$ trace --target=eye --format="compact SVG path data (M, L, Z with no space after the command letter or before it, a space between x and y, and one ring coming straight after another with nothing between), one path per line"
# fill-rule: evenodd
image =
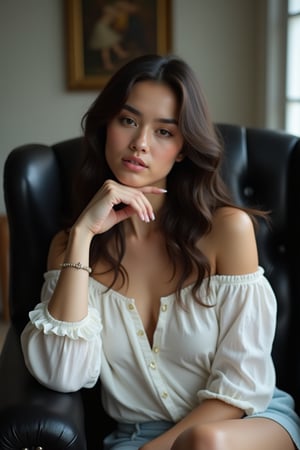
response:
M121 116L119 119L120 123L126 126L136 127L137 125L136 121L130 117L126 116Z
M171 137L173 135L169 130L165 129L159 129L158 132L161 136L166 137Z

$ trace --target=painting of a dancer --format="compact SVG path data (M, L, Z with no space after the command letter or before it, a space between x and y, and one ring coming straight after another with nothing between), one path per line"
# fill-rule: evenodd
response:
M69 64L69 88L95 88L103 86L112 73L129 60L146 53L167 53L170 49L170 0L67 0L67 13Z

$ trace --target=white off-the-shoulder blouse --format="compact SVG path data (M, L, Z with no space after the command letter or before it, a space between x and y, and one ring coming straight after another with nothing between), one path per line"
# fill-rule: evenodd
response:
M157 420L178 421L203 400L214 398L243 409L247 415L263 411L271 400L275 384L275 371L271 356L276 320L276 299L262 268L258 267L257 272L244 275L213 275L207 293L205 283L201 287L202 300L212 307L205 307L193 301L191 293L192 285L182 289L182 297L185 308L178 304L174 293L160 299L161 306L153 343L151 348L135 304L135 300L124 296L113 290L106 291L106 287L92 278L89 279L89 313L83 320L75 323L58 321L49 314L47 304L54 290L60 271L47 271L42 291L41 301L30 314L30 319L21 336L23 352L28 369L41 383L57 391L70 392L85 387L92 387L100 376L102 384L104 406L110 416L118 421L137 422Z

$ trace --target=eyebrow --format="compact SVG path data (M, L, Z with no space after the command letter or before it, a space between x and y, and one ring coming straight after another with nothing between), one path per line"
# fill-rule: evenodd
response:
M125 109L131 112L136 115L141 117L142 115L142 113L140 111L128 104L124 104L123 109ZM178 121L176 119L170 118L157 118L156 121L168 124L173 124L178 125Z

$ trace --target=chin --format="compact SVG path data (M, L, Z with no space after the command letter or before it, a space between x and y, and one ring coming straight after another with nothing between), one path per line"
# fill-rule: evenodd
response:
M127 176L122 175L124 176L116 176L116 181L123 185L130 187L137 188L139 188L145 186L146 184L141 182L141 181L134 178L137 178L131 175Z

